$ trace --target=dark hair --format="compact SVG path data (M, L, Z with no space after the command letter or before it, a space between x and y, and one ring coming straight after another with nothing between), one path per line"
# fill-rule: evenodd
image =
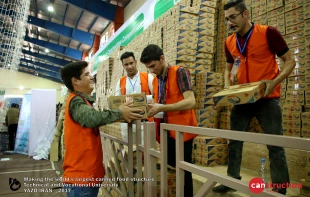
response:
M19 104L15 104L15 108L19 108Z
M11 105L11 108L15 108L16 106L15 102L14 104L13 102Z
M232 1L228 1L228 3L224 5L224 10L228 10L230 8L235 7L236 10L240 12L242 12L246 10L247 10L247 8L245 4L244 0L230 0Z
M163 54L163 50L157 45L153 44L149 44L142 52L140 60L142 63L146 63L156 60L160 60L161 55L165 55Z
M78 79L80 79L80 75L82 74L84 67L85 69L88 65L89 64L85 61L80 61L76 62L73 62L68 64L62 68L61 67L60 74L62 79L65 85L69 90L74 91L74 90L71 79L74 77Z
M122 54L120 58L120 59L123 63L123 59L130 58L128 57L133 57L134 61L135 59L135 57L133 52L126 52Z

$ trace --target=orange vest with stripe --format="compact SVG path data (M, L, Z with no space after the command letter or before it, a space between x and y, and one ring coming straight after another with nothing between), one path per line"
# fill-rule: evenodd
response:
M144 92L147 94L145 95L151 95L151 91L149 90L148 81L148 73L146 72L140 72L140 79L141 89L141 93ZM120 83L121 95L126 95L126 80L127 76L123 76L120 80ZM154 121L153 117L149 117L148 120L149 122L153 122Z
M69 110L69 106L72 99L77 95L72 92L66 102L64 124L64 139L65 151L63 167L64 171L63 178L64 178L63 182L73 184L75 183L80 184L89 184L95 183L97 184L102 182L102 180L97 180L104 178L103 156L101 140L100 134L98 128L87 128L83 127L74 121L71 117ZM82 97L88 106L92 106L86 99ZM86 181L79 180L79 178L90 179Z
M266 26L255 24L252 34L249 39L246 48L246 58L241 54L237 46L236 41L236 34L229 36L226 40L226 45L233 58L240 57L241 63L237 73L238 79L238 84L242 84L246 83L255 82L263 80L272 80L276 78L279 74L279 70L278 65L275 58L275 54L270 51L267 39L267 30L268 26ZM280 98L280 83L274 90L272 94L267 97L269 98Z
M166 83L166 104L173 104L178 102L184 99L184 97L178 86L177 80L177 69L181 66L170 66L168 73L168 77ZM167 123L188 126L197 126L196 114L195 113L194 109L189 109L191 110L173 111L167 111L166 114L167 119ZM157 103L158 100L159 93L158 86L158 79L156 76L153 81L154 98ZM187 141L192 139L196 137L198 135L194 134L184 133L184 141ZM176 136L175 131L171 130L170 131L170 136L176 139ZM156 137L159 142L159 132L161 132L157 129Z
M151 93L150 89L149 91L148 80L148 73L144 72L140 72L140 79L141 89L141 93L144 92L147 94L145 95L150 95ZM126 80L127 76L123 76L120 80L120 83L121 95L126 95Z

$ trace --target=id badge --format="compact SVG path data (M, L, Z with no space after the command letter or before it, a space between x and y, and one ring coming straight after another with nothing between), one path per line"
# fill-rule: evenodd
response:
M239 68L241 63L240 56L235 58L233 66L231 72L231 79L233 82L236 75L237 75L238 71Z

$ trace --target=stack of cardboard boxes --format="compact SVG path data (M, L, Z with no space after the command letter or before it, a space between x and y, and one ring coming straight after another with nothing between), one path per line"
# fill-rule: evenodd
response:
M196 75L196 91L195 95L196 101L196 113L199 127L216 128L218 128L218 124L219 108L215 106L212 96L223 89L223 77L221 73L203 72L202 72Z
M210 167L220 165L226 164L227 161L228 151L227 139L222 138L218 138L203 136L199 136L201 137L196 137L193 142L193 150L192 157L193 163L201 165Z
M198 28L199 36L197 49L196 60L196 73L208 71L209 72L214 71L214 59L215 59L214 55L216 52L216 44L217 28L218 6L217 2L209 1L202 1L199 7L199 19Z
M188 69L191 75L192 83L195 84L195 65L197 49L198 37L198 32L197 34L198 26L198 14L199 10L198 7L193 7L181 5L176 6L169 11L167 15L165 14L167 25L163 29L163 48L165 56L169 64L182 66Z
M282 34L290 50L294 55L296 63L295 68L288 78L283 81L281 85L281 105L283 112L283 122L282 122L284 134L290 136L310 137L308 133L309 129L308 124L308 118L307 114L302 115L301 113L306 112L310 103L307 95L307 91L310 87L310 69L308 68L310 61L309 42L306 41L310 39L310 32L306 32L309 29L310 17L308 9L310 1L306 0L299 0L295 1L289 0L284 2L283 6L271 12L272 13L277 13L277 17L275 14L271 14L272 17L279 18L278 26L283 26L279 30ZM278 60L280 67L283 67L283 61ZM285 24L283 25L281 20L284 14Z

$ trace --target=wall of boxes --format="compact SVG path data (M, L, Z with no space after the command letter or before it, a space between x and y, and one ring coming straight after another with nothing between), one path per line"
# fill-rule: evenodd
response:
M97 104L100 109L107 108L107 98L114 94L116 84L119 78L125 75L119 56L126 51L133 51L138 61L138 70L147 71L144 65L139 62L141 52L147 44L156 44L163 48L167 63L174 65L180 65L187 68L191 74L192 82L196 99L196 113L199 126L211 128L230 129L230 117L231 107L218 108L213 104L212 95L223 89L223 79L226 59L224 46L226 37L230 34L224 20L224 12L223 7L227 0L180 0L180 2L159 18L129 44L116 50L111 54L109 59L102 62L98 69L97 80ZM250 13L251 20L255 23L276 27L284 37L290 49L294 54L297 63L294 71L287 79L282 82L281 97L281 104L283 112L283 130L285 135L304 137L310 137L310 37L310 0L245 0L246 4ZM227 160L227 140L212 138L219 143L209 144L205 142L212 137L199 136L194 140L193 151L193 161L199 165L210 166L225 164ZM261 156L268 156L265 146L245 143L244 156L253 162L243 161L242 166L256 171ZM294 155L301 159L305 157L305 153L287 150L288 163L292 180L296 180L305 177L304 169L307 163L294 160ZM256 118L250 124L249 131L259 133L263 132ZM257 146L260 151L252 152L253 146ZM279 66L283 67L283 62L278 58Z

